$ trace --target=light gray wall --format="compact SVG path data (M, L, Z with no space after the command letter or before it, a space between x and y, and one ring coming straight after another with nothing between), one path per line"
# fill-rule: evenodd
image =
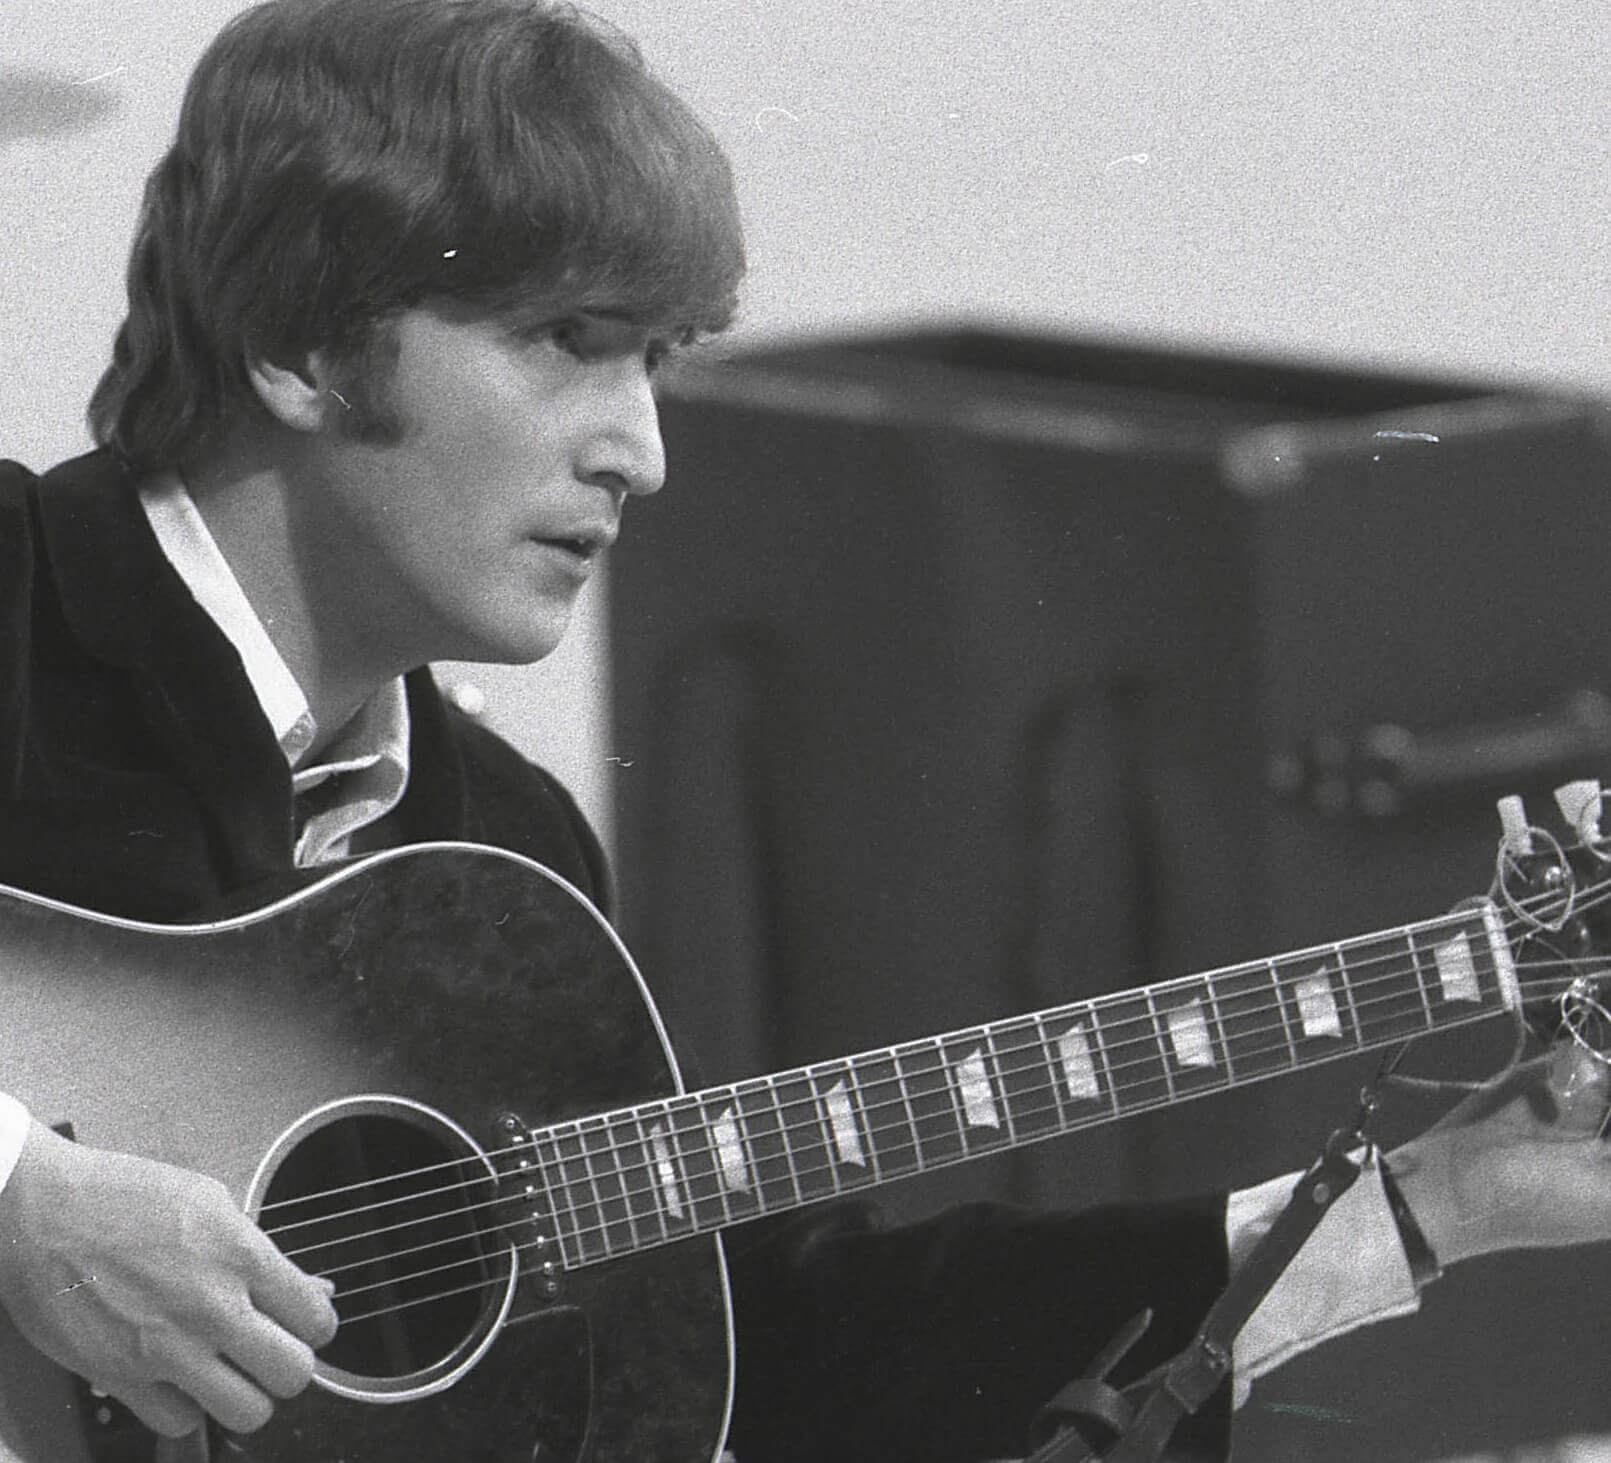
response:
M748 221L753 269L739 335L755 338L945 315L1374 364L1392 364L1609 388L1606 208L1611 42L1599 0L1342 0L1323 6L1280 0L995 0L887 0L857 8L751 0L607 0L597 8L640 38L650 59L712 122L734 159ZM80 414L120 314L122 264L142 178L167 140L187 68L237 0L0 0L0 246L0 452L41 465L84 445ZM608 812L610 749L598 616L561 660L535 673L477 673L495 722L563 772L595 815ZM30 101L11 68L37 68L71 84L52 109Z

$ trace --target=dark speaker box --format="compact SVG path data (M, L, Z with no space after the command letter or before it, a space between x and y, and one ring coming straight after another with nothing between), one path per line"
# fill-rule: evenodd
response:
M1543 822L1555 783L1611 771L1611 704L1604 699L1611 612L1599 575L1610 522L1602 413L1594 403L1467 382L1395 377L959 330L802 345L681 369L662 398L671 479L660 499L632 505L611 578L623 925L684 1047L710 1081L777 1070L1428 917L1489 886L1498 834L1494 798L1518 792ZM1247 1457L1419 1459L1611 1423L1575 1343L1611 1290L1611 1259L1589 1253L1478 1263L1428 1293L1427 1315L1333 1344L1261 1383L1241 1422ZM1305 1163L1352 1110L1378 1059L1362 1055L890 1187L885 1205L898 1217L970 1197L1071 1205L1247 1184ZM1514 1034L1503 1021L1419 1043L1406 1060L1417 1071L1482 1076L1507 1058ZM1390 1094L1378 1121L1389 1143L1435 1116L1434 1103Z

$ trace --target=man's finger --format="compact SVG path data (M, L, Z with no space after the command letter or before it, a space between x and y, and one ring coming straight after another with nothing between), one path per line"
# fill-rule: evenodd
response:
M313 1378L314 1354L310 1346L261 1313L254 1311L245 1317L224 1343L224 1357L274 1398L286 1399L300 1394Z
M277 1250L265 1236L250 1286L251 1300L260 1311L315 1350L329 1343L336 1333L338 1320L327 1283L302 1271Z
M165 1383L154 1383L143 1386L132 1386L108 1392L128 1407L147 1427L165 1437L183 1437L199 1428L204 1420L204 1414L195 1402L176 1388Z
M249 1378L216 1356L198 1357L180 1374L180 1385L202 1409L231 1431L252 1432L264 1426L272 1416L274 1401Z

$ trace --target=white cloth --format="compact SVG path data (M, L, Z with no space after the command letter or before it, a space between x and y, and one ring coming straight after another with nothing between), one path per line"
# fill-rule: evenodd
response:
M1255 1380L1293 1357L1359 1327L1417 1311L1419 1298L1373 1155L1355 1183L1330 1207L1291 1265L1274 1284L1237 1338L1234 1348L1236 1405L1244 1403ZM1229 1196L1226 1223L1231 1265L1236 1268L1283 1210L1300 1175L1294 1172Z
M27 1108L20 1101L0 1092L0 1190L4 1187L16 1165L28 1133L31 1117Z

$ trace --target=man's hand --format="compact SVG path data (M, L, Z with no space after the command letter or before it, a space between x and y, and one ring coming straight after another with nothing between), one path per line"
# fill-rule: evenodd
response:
M266 1424L276 1399L293 1397L311 1381L315 1350L333 1338L338 1321L326 1285L299 1270L243 1215L221 1183L168 1165L80 1146L34 1122L13 1176L0 1194L0 1305L33 1346L127 1404L146 1425L169 1437L189 1433L209 1414L230 1430L249 1431Z
M1574 1043L1562 1042L1546 1057L1522 1065L1462 1101L1445 1119L1387 1157L1409 1205L1441 1263L1510 1249L1567 1246L1611 1238L1611 1146L1602 1135L1611 1098L1611 1069Z

